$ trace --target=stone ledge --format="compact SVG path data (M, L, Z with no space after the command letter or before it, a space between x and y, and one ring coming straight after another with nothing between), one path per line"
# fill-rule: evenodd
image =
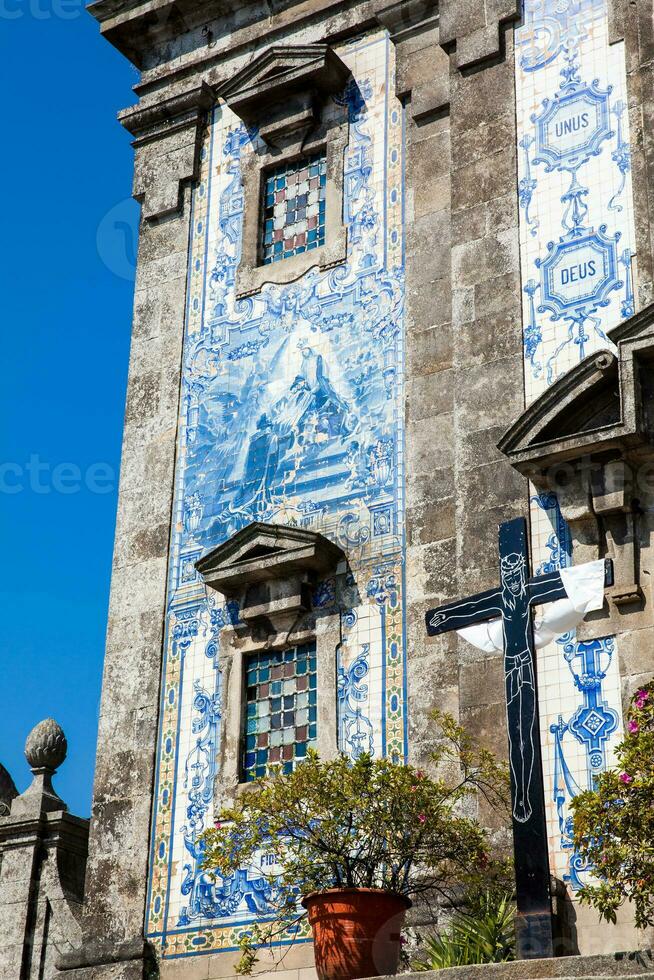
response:
M105 967L117 964L154 964L155 960L152 948L148 942L141 937L121 942L115 943L110 940L91 939L85 936L86 941L82 947L72 952L60 954L55 963L56 969L62 973L84 969Z
M608 955L572 956L549 959L539 959L460 967L403 975L402 980L540 980L544 978L556 978L560 980L598 980L602 978L633 976L654 976L654 961L651 950L622 952Z

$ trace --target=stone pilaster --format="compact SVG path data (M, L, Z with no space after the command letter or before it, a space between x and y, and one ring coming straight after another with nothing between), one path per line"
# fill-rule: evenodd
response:
M72 979L143 977L151 956L143 939L159 697L168 552L169 547L182 345L184 328L191 189L208 92L202 84L189 96L123 115L123 121L135 136L136 155L134 189L143 206L140 230L132 338L122 454L120 488L100 716L83 923L83 940L79 951L60 960L62 975Z
M409 709L411 754L417 762L426 762L435 735L428 711L436 706L457 712L456 672L452 670L452 637L427 641L423 616L436 598L454 594L455 542L453 415L453 337L450 247L451 237L451 122L447 111L424 118L414 118L415 93L419 99L428 87L421 79L436 75L436 83L449 99L449 59L435 42L399 61L402 69L411 74L412 95L407 112L407 227L406 272L407 389L406 402L407 452L407 613L409 672L412 677L419 671L422 683L411 687Z
M410 746L415 761L426 761L435 731L428 712L435 706L458 714L503 754L506 750L504 693L501 661L495 660L458 665L457 641L452 635L426 640L424 611L441 601L495 584L497 522L527 511L526 486L495 449L499 436L523 406L518 213L516 191L515 89L511 22L519 13L513 0L494 4L441 3L438 27L427 17L429 5L403 7L379 1L375 6L377 18L387 26L396 45L398 87L407 100L406 126L407 236L406 262L407 386L407 565L409 674L422 680L410 687Z
M624 41L627 76L628 108L631 139L631 160L637 256L635 278L636 310L641 309L654 300L654 202L651 191L654 180L654 65L654 24L651 7L648 3L623 0L609 0L609 19L610 41L614 43Z
M183 187L196 179L199 160L200 132L207 112L214 100L211 89L204 82L180 95L168 98L151 106L131 108L122 112L119 117L126 129L135 136L133 144L136 152L133 192L134 198L141 203L143 220L151 221L180 213L183 200Z
M440 4L440 43L453 50L453 60L456 67L461 70L482 64L492 59L503 59L504 53L503 25L520 18L522 4L519 0L445 0Z
M497 583L496 535L498 523L527 513L527 489L524 479L514 472L495 447L504 427L521 412L524 404L518 213L516 186L516 131L513 33L508 22L518 12L516 3L476 4L449 2L441 6L441 42L450 53L451 222L452 302L452 373L454 520L456 584L449 595L469 595ZM503 756L506 751L505 710L501 660L485 658L459 643L460 716L463 723Z

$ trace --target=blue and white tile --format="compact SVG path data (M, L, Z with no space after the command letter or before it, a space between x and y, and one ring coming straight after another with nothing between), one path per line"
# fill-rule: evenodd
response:
M251 920L263 886L247 877L213 888L201 868L198 834L211 822L221 702L217 636L231 614L205 593L193 572L192 561L253 520L293 523L321 531L340 543L349 554L353 599L342 615L344 641L340 662L342 691L339 725L344 748L354 756L366 747L381 755L392 734L394 756L406 752L403 702L388 710L386 656L388 624L392 619L396 646L404 553L403 440L403 109L392 93L394 51L384 32L345 44L340 51L355 77L339 101L350 111L350 140L346 158L345 213L349 234L347 263L324 273L315 268L291 286L266 285L259 294L240 302L235 299L234 278L240 255L243 213L240 162L257 140L224 105L215 108L202 156L200 185L194 194L173 536L159 777L174 771L174 803L157 811L152 853L164 855L154 871L150 893L151 936L171 955L223 947L235 939L234 929ZM325 582L318 601L328 605L330 588ZM182 654L178 633L188 631ZM390 172L396 193L387 195Z

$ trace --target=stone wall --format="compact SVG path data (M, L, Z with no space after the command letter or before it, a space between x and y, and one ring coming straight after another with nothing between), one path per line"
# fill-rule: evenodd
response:
M191 192L182 191L181 214L142 223L139 242L134 321L128 387L115 550L92 811L84 922L85 937L93 944L101 937L106 947L121 946L141 935L148 876L149 835L156 750L161 654L178 401L181 346L183 332ZM157 159L155 151L148 147L149 163Z
M424 50L406 52L398 47L400 69L412 79L412 93L408 114L407 185L407 299L408 381L407 385L409 631L410 676L421 676L420 687L411 688L411 752L417 761L425 762L435 733L428 711L434 707L449 710L482 734L502 755L506 750L504 697L501 659L483 665L453 634L428 641L424 628L424 613L442 600L490 587L497 579L495 528L499 520L526 513L525 489L496 448L497 439L522 407L522 385L514 383L522 364L515 183L514 97L510 32L508 53L481 70L463 74L457 67L456 49L446 53L434 37L426 38ZM436 79L436 87L426 114L423 93ZM486 110L491 103L499 108L492 114Z

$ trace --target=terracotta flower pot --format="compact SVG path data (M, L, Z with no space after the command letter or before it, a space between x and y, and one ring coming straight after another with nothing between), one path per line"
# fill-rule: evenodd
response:
M407 897L377 889L365 888L343 888L311 893L303 899L313 933L315 962L319 980L356 980L360 978L395 974L398 970L400 950L400 936L406 912L412 903Z

